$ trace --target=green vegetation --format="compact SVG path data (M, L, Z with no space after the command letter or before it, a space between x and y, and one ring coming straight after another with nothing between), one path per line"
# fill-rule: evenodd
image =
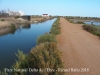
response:
M1 72L0 70L0 75L8 75L5 71Z
M16 63L13 64L12 68L20 68L18 69L28 67L28 64L27 55L22 52L23 51L18 50L18 54L16 54L16 55L18 59L16 62Z
M60 34L60 29L61 29L59 21L59 18L53 23L50 33L55 34L55 35Z
M78 21L78 22L75 23L79 24L86 24L84 22Z
M1 21L6 21L3 19L1 19Z
M24 69L28 68L29 64L28 55L23 53L22 51L18 50L18 54L16 54L16 55L18 59L19 60L15 60L17 61L11 66L12 69L16 68L17 69ZM10 74L15 75L26 75L28 73L22 72L23 73L19 72L14 72Z
M48 42L56 42L56 39L54 34L47 34L49 33L43 35L39 37L38 36L37 43L38 44Z
M20 16L15 16L15 19L20 18Z
M11 34L14 34L16 29L16 28L15 24L11 23L9 27L11 31Z
M29 55L29 60L30 62L29 63L31 68L35 68L40 69L41 68L42 69L47 68L56 69L60 67L60 68L63 67L63 64L60 58L60 56L61 52L57 49L57 46L55 42L49 42L47 43L43 43L39 45L32 49ZM37 73L39 75L59 75L57 74L62 75L64 74L62 72L59 72L59 73L55 71L56 72L49 72L46 71Z
M95 35L100 36L100 26L88 25L83 25L83 28L89 32Z
M15 25L16 24L11 23L10 27L12 28L16 28Z

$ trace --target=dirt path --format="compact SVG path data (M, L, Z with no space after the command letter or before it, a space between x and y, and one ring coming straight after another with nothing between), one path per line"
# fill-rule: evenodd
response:
M62 52L62 61L63 59L65 69L69 69L66 73L66 75L100 75L100 39L96 36L82 29L82 25L74 24L70 23L66 20L64 18L60 18L61 32L61 34L57 36L58 46L59 48ZM86 70L82 68L87 68L87 70Z

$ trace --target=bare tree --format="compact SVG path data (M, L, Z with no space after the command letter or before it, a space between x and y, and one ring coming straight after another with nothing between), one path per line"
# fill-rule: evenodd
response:
M8 17L10 15L5 11L7 10L1 10L0 13L0 17Z

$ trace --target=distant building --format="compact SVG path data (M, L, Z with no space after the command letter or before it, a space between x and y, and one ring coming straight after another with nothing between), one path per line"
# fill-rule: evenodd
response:
M42 17L49 17L49 15L47 14L42 14Z
M31 21L31 16L27 15L24 15L20 17L24 19L26 20Z

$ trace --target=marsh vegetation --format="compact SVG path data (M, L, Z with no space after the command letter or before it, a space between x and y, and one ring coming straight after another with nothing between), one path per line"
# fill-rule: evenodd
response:
M100 37L100 26L90 25L83 25L83 28L89 32Z

